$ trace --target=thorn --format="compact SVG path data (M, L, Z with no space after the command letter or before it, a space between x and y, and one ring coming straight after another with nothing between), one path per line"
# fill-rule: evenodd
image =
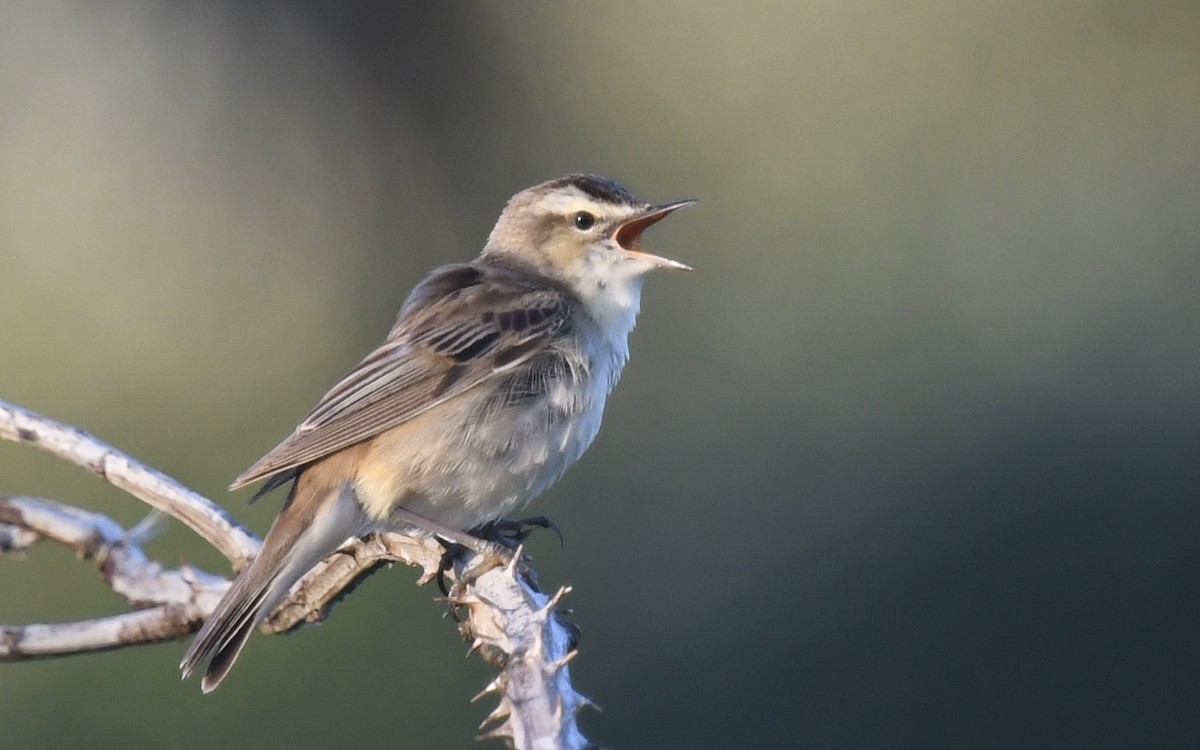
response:
M496 707L481 723L477 729L482 729L493 722L500 721L508 718L512 712L511 707L507 701L501 701Z
M565 666L575 659L579 652L576 650L569 652L563 657L552 662L548 665L552 673L556 675Z
M563 586L558 589L556 593L552 596L544 606L537 611L536 616L539 622L546 622L558 605L564 596L572 591L571 586Z
M597 704L585 696L572 690L572 697L575 702L574 713L577 713L585 707L589 708L597 712L602 713L603 709Z
M490 694L499 693L501 689L501 678L498 676L486 685L481 691L471 698L470 702L474 703Z
M535 658L539 663L543 660L546 654L545 644L544 629L538 628L534 630L532 645L528 648L527 653Z
M477 740L504 739L512 739L514 735L508 721L506 721L493 729L476 737Z
M523 556L524 552L524 545L520 544L516 549L506 567L506 571L515 581L517 577L517 570L519 563Z

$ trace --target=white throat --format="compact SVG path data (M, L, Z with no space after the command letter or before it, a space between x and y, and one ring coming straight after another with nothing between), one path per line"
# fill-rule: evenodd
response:
M582 269L571 280L574 289L612 347L619 352L618 360L622 365L627 356L627 337L634 327L640 307L640 300L643 283L642 269L632 267L630 262L599 260L593 256L581 263Z

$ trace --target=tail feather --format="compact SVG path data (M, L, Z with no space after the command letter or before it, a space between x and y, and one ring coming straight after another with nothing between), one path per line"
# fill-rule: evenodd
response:
M201 663L222 653L227 654L227 664L231 666L242 646L266 613L261 612L273 578L261 575L261 566L253 564L237 579L208 618L186 653L180 665L183 678L188 677ZM208 673L212 671L210 666L205 678L205 683L209 682ZM212 683L214 688L219 679ZM205 692L210 690L206 685Z
M227 613L220 608L213 613L185 656L181 668L185 678L203 661L210 660L202 681L203 692L212 692L232 666L249 637L269 612L265 605L270 581L257 592L248 596L241 592L222 601L234 605Z
M228 628L229 632L224 635L210 661L201 682L202 692L207 693L212 692L229 672L261 618L257 615L265 609L262 605L262 597L259 597L253 605L249 607L236 623L229 623Z
M303 477L289 502L268 532L259 555L238 577L201 628L179 666L185 679L203 662L209 662L202 681L202 690L207 693L215 689L229 672L251 634L285 596L293 585L318 562L332 552L348 538L366 530L368 523L351 489L344 485L336 489L304 487Z

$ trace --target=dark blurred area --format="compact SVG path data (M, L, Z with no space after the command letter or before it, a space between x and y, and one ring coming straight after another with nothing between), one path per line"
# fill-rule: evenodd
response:
M88 430L224 504L262 534L282 501L225 494L227 482L289 432L323 392L385 334L404 295L430 267L475 256L506 198L524 186L570 171L600 171L650 200L701 199L649 233L647 246L698 271L649 279L631 361L592 452L529 511L553 516L567 537L531 543L543 585L575 587L568 601L584 633L573 679L605 711L583 715L584 733L608 748L1112 748L1198 746L1200 468L1200 6L1193 2L1011 3L582 4L76 3L55 0L6 6L0 41L0 396ZM288 637L255 637L229 681L210 697L177 678L184 642L53 661L0 665L0 725L11 747L468 747L490 705L467 702L488 680L413 570L398 568L373 576L322 624ZM58 621L121 611L123 603L71 555L44 544L21 560L0 558L0 622ZM91 477L17 445L0 445L0 491L52 497L135 523L147 509ZM148 548L164 562L228 572L218 555L176 523Z

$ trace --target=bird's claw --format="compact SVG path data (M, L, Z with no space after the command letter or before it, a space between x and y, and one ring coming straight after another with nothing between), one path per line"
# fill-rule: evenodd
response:
M560 548L565 543L562 531L554 521L545 516L535 516L521 519L501 519L484 524L472 530L472 535L485 540L495 542L510 549L514 549L520 545L537 529L548 529L554 532L560 543Z

